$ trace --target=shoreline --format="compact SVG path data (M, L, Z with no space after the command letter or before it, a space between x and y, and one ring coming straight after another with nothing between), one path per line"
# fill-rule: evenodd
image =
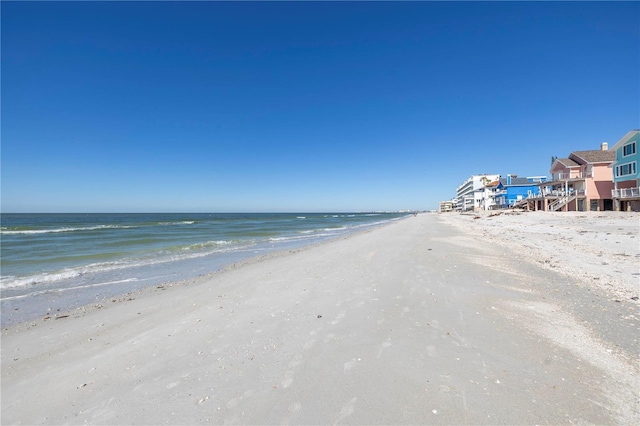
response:
M423 214L330 241L243 261L211 275L146 291L129 300L54 320L42 320L2 329L2 422L9 424L135 424L139 423L200 424L446 424L633 423L640 418L636 380L638 373L638 303L628 300L613 301L604 287L586 288L538 262L513 258L505 248L446 223L441 214Z
M1 300L2 305L1 326L3 328L48 317L53 314L68 315L76 311L85 311L93 306L102 305L111 300L129 299L132 295L152 289L158 286L176 285L182 282L188 282L221 272L234 265L239 265L254 258L268 257L273 253L285 252L328 242L389 224L397 220L406 219L407 215L376 224L370 224L363 229L354 228L343 234L319 239L315 241L288 241L277 244L264 244L248 249L213 254L208 262L204 263L198 258L189 260L178 260L177 268L171 262L157 267L152 275L132 278L126 275L118 280L91 284L68 288L56 288L40 290L27 294L8 297ZM188 267L189 263L194 263L195 271L206 267L210 272L193 273Z

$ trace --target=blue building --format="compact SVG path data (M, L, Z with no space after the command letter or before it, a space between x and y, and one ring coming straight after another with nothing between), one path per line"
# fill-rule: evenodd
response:
M507 175L507 178L500 178L496 188L495 199L495 208L509 208L519 201L533 195L537 195L539 193L540 189L539 183L547 181L547 176L537 176L522 178L517 177L517 175Z
M640 211L640 169L639 165L640 161L640 130L631 130L611 148L615 151L616 159L612 165L614 188L612 191L612 198L614 201L615 210L632 211Z

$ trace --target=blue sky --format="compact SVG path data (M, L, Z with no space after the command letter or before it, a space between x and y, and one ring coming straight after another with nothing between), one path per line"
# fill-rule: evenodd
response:
M551 156L565 157L573 150L598 149L602 140L612 144L640 124L640 2L262 2L258 3L196 2L1 2L2 212L108 212L351 211L437 208L438 202L453 197L456 187L473 173L547 175Z

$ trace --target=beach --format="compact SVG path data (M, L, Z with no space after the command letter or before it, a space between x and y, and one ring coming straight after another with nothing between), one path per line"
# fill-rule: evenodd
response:
M568 277L576 285L582 286L588 289L599 288L621 299L627 299L640 296L640 216L636 213L606 211L602 212L542 212L510 211L504 211L446 215L442 215L442 220L466 233L472 234L488 243L500 245L511 252L516 258L536 262L547 269L554 270Z
M640 421L639 342L639 215L607 212L556 213L520 212L496 214L422 214L327 242L248 259L206 276L166 283L68 311L53 311L35 320L2 328L2 424L636 424Z

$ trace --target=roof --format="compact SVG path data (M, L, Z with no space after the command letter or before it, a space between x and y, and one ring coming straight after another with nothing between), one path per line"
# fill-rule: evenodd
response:
M507 185L507 178L502 178L500 179L500 183L504 186L536 186L538 182L533 182L531 181L527 178L516 178L512 177L511 180L511 184Z
M615 151L611 150L590 150L586 151L576 151L572 152L569 158L574 160L577 164L593 163L614 162L616 159L616 155Z
M573 160L568 158L557 158L556 161L560 163L566 167L572 168L573 167L579 167L580 165Z
M621 146L625 144L640 132L640 130L631 130L622 138L615 144L609 149L614 151L621 147Z

